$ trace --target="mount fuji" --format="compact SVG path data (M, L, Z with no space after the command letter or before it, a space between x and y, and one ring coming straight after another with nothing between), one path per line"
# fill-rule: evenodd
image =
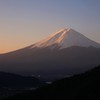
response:
M53 80L54 79L58 79L64 77L68 77L68 76L84 72L85 71L91 69L95 66L99 65L100 63L100 44L95 42L91 40L85 36L78 32L73 29L69 29L62 29L59 31L49 36L43 40L27 47L11 52L0 55L0 70L2 71L6 71L24 75L31 75L38 76L43 79Z

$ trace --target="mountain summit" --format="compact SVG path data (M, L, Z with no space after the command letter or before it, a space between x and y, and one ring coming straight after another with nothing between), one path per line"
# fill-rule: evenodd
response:
M100 44L97 43L89 39L80 33L76 31L73 29L68 28L66 29L62 29L59 31L49 36L43 40L33 45L31 48L38 47L39 48L43 48L48 47L52 49L55 48L59 47L57 48L62 49L74 46L89 47L93 47L100 48Z

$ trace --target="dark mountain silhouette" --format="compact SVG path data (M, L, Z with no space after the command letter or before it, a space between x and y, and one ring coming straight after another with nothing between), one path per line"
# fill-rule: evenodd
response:
M58 81L56 81L52 84L45 87L40 88L34 91L29 92L25 94L21 94L5 99L6 100L100 100L100 66L94 69L79 75L76 75L72 77L63 79Z
M28 90L32 90L42 86L46 84L42 81L34 77L27 76L23 76L15 74L4 72L0 72L0 100L3 98L7 97L12 96L19 93L24 93Z
M15 74L4 72L0 72L0 88L25 88L38 87L44 83L38 79L34 77L23 76Z

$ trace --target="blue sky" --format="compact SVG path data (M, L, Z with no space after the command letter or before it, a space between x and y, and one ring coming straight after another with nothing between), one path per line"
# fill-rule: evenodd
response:
M44 38L50 34L59 30L62 28L66 28L69 27L74 29L80 32L84 35L100 43L100 0L0 0L0 37L1 53L11 51L34 43Z

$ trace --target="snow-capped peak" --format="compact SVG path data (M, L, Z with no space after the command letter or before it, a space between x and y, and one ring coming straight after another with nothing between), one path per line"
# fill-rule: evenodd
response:
M32 48L36 47L41 48L48 47L52 48L59 47L59 49L62 49L74 46L88 47L92 46L93 47L100 48L100 44L93 41L89 39L80 33L72 29L68 28L66 29L62 29L59 31L49 36L45 39L37 43L30 47Z

